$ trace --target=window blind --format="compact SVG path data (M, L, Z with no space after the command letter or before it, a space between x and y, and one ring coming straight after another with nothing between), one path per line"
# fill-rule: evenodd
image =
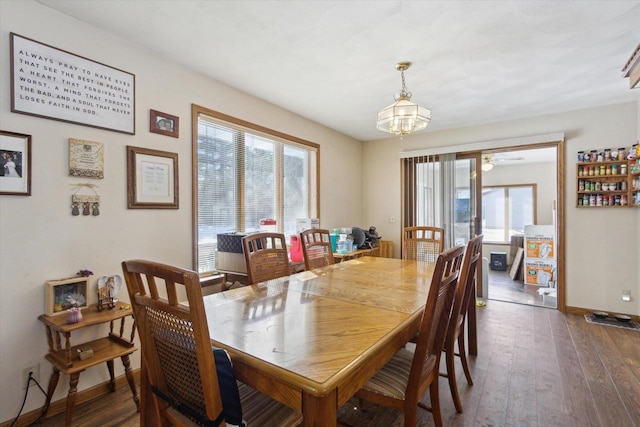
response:
M287 140L277 135L272 135L200 113L197 120L197 264L198 273L215 271L215 252L217 248L217 234L231 232L247 233L260 230L260 219L275 219L278 231L288 235L295 233L297 218L317 217L317 146Z

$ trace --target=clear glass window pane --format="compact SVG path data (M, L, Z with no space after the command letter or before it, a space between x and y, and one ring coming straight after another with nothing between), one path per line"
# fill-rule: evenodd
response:
M533 225L533 196L531 187L511 187L508 189L509 211L509 227L507 235L507 239L509 242L511 236L517 234L524 234L524 225Z
M283 167L284 177L283 205L284 213L283 232L288 236L296 233L296 220L299 218L304 218L308 217L309 207L309 155L307 150L292 146L285 146Z
M204 123L199 123L198 130L198 183L198 200L203 201L215 200L219 203L198 203L198 266L201 271L209 271L214 269L215 253L217 242L217 234L223 232L235 229L236 225L233 207L237 205L236 165L233 154L235 150L234 134L230 130Z
M276 184L275 179L275 149L274 142L249 134L245 134L245 168L244 172L245 194L244 204L245 210L245 222L244 231L248 232L260 230L260 219L276 218L275 201Z
M483 197L482 201L483 213L483 226L482 228L485 240L491 242L501 242L505 241L506 212L505 211L505 188L492 188L490 189L483 189Z
M534 186L505 186L503 187L489 187L483 188L482 211L484 241L496 243L509 243L511 236L518 234L524 234L524 225L534 224Z

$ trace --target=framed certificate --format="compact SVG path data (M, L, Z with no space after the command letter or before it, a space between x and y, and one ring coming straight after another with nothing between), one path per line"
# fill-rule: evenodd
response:
M128 209L178 209L178 154L162 151L137 147L127 146L127 171Z

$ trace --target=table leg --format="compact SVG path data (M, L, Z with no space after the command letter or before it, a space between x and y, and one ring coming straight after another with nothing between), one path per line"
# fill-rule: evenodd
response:
M42 417L45 417L47 413L50 406L51 400L58 383L60 375L59 369L53 367L53 371L48 385L47 395L46 399L45 404L42 410Z
M334 389L332 392L325 396L319 397L303 393L303 401L302 406L304 419L303 420L303 426L308 427L337 427L337 390Z
M113 359L106 361L110 377L110 384L111 392L115 392L116 390L116 382L114 372L114 363Z
M125 370L125 374L131 390L132 391L134 403L136 404L137 411L140 412L140 405L139 400L140 402L139 396L137 392L135 381L132 370L130 364L129 355L120 356Z
M469 300L469 304L467 308L467 327L469 354L472 355L477 356L478 352L477 345L477 327L476 304L476 286L472 286L472 294Z
M70 387L69 392L67 398L66 413L66 417L65 426L70 427L72 424L73 411L77 395L77 387L79 380L80 373L79 372L70 375Z

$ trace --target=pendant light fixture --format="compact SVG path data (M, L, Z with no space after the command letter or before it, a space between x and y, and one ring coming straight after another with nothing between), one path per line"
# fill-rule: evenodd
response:
M396 64L396 70L401 71L402 85L400 93L396 94L394 98L396 102L379 111L377 117L377 129L389 133L402 137L411 133L423 130L427 127L431 119L431 114L430 110L415 103L411 102L412 93L407 91L405 81L404 72L411 66L411 62L400 62Z

